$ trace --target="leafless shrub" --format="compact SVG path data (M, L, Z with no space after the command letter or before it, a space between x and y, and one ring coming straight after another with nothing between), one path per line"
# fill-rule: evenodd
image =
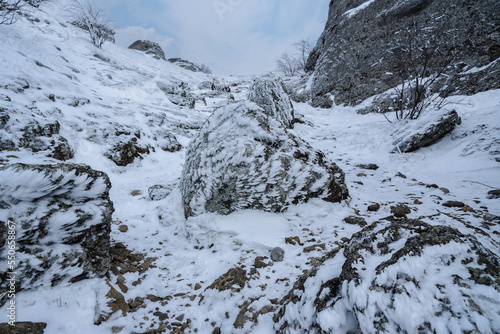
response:
M294 76L300 73L304 73L305 71L307 60L311 51L310 43L306 40L301 40L301 41L294 43L295 52L292 54L285 52L280 56L276 60L276 66L278 71L282 73L286 76Z
M16 18L16 14L20 9L22 7L23 1L21 0L0 0L0 25L5 24L3 25L7 25L15 23L17 19Z
M111 20L97 7L87 0L73 0L72 6L69 10L73 20L73 24L87 31L93 44L99 48L101 48L105 41L114 41L114 36L115 32L111 26Z

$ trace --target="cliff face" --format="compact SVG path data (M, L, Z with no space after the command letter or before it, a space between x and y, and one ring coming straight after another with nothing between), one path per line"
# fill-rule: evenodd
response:
M359 103L367 98L400 84L401 78L398 74L398 66L410 68L412 58L418 62L417 66L428 66L424 69L426 76L439 71L446 67L447 82L442 84L448 94L469 94L500 87L500 60L500 3L496 0L459 0L447 1L425 0L331 0L328 20L324 31L310 56L307 66L309 71L313 71L312 100L314 106L331 107L332 103L354 105ZM433 51L429 61L423 65L422 52ZM408 52L411 47L413 53L410 58Z

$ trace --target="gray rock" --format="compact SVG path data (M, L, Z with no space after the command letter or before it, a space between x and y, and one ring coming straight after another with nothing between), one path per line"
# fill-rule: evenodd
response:
M182 82L171 84L161 82L157 82L157 86L165 93L170 101L174 104L181 106L186 106L190 108L190 109L194 109L196 101L192 94L188 84Z
M146 53L147 54L152 54L154 58L166 60L165 54L164 53L162 49L158 43L146 40L137 40L128 47L130 49L138 50Z
M417 220L397 220L393 222L381 221L365 227L340 248L335 249L319 260L317 264L298 279L293 288L281 301L281 308L274 317L276 333L307 333L312 328L321 333L346 333L354 329L360 333L435 333L444 324L451 324L458 316L462 321L456 322L455 332L482 332L481 327L495 332L500 330L499 315L489 309L496 309L500 295L500 260L497 249L488 249L473 236L462 234L458 230L445 226L433 226ZM413 310L422 310L417 317L409 318L407 313L401 311L401 307ZM329 273L330 277L325 277L324 273ZM464 303L453 302L458 299Z
M57 144L53 145L52 153L48 156L58 160L65 161L74 157L74 151L68 143L66 139L65 138L61 136L59 139Z
M456 111L452 111L440 117L436 122L429 123L419 130L418 133L407 135L404 134L396 139L393 143L395 147L394 152L398 152L407 153L412 152L420 148L432 145L440 139L452 131L456 126L461 124L461 120Z
M344 180L344 173L337 165L327 160L321 152L313 150L307 143L287 132L282 123L270 116L261 108L250 102L229 104L226 108L216 110L203 126L200 132L191 142L186 153L186 161L181 180L181 188L186 218L206 212L216 212L224 215L239 210L252 208L273 212L281 212L290 205L305 202L312 198L320 198L330 202L338 202L347 197L348 193Z
M15 322L15 327L7 323L0 323L0 333L5 334L44 334L44 331L47 325L46 323L21 322Z
M446 207L456 207L461 208L465 206L466 205L462 202L456 201L447 201L442 204L442 205Z
M140 145L137 140L137 138L133 138L126 142L121 142L115 145L112 149L105 153L105 156L114 162L118 166L126 166L134 162L136 158L142 159L144 154L149 154L150 152L149 147Z
M448 51L454 54L443 93L448 94L473 94L481 91L500 88L500 78L497 74L500 67L500 62L493 63L500 55L500 34L498 34L500 18L500 3L496 0L483 0L472 2L465 0L457 0L450 6L449 2L432 0L395 0L373 1L366 7L355 12L353 10L363 4L367 4L366 0L338 0L330 2L328 18L324 31L312 51L307 63L307 68L312 74L311 92L313 105L330 108L334 102L329 98L334 96L335 104L356 105L369 97L383 92L399 84L395 69L390 60L392 54L390 51L407 44L407 31L417 21L420 27L435 27L435 31L430 31L428 41L437 40L438 54L429 64L428 72L433 73L446 59ZM479 71L467 71L473 68L482 68L489 64L491 66ZM433 19L438 17L447 19L439 20Z
M294 111L293 106L288 96L283 89L284 85L280 78L269 76L259 77L251 86L247 97L250 101L254 102L265 110L266 114L282 122L285 127L292 128L294 121Z
M193 72L202 72L202 69L197 65L189 61L179 58L171 58L167 60L169 61L169 62L179 66L180 67Z
M348 224L355 225L359 225L357 226L363 227L367 225L367 223L365 219L361 217L357 216L348 216L343 219L344 222Z
M496 199L500 198L500 190L497 189L495 190L488 191L488 193L487 198L490 199Z
M106 174L92 169L88 166L75 164L39 165L14 164L0 167L0 226L2 231L15 224L17 248L15 269L18 273L17 291L78 281L90 277L102 277L107 273L110 261L109 248L113 203L109 200L110 180ZM0 305L6 301L9 284L5 279L7 275L7 267L3 265L0 274ZM0 240L0 261L7 263L7 250L5 238Z
M150 199L154 201L159 201L165 198L171 193L172 189L173 188L161 185L155 185L148 188L148 194Z
M282 248L278 247L276 247L271 250L271 254L270 256L273 262L279 262L283 261L285 252Z

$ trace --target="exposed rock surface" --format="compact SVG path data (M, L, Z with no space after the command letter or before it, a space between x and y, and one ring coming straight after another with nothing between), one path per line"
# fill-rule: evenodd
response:
M412 152L420 148L428 146L433 144L449 133L459 125L461 124L461 120L456 111L452 111L442 116L434 122L429 123L424 125L414 133L409 133L404 132L401 134L396 134L397 138L393 143L395 147L394 152L401 152L405 153Z
M0 333L5 334L44 334L44 331L47 325L46 323L21 322L20 322L15 322L15 326L5 323L0 324Z
M184 69L189 70L193 72L201 72L202 70L199 66L189 61L179 58L169 58L168 61L179 66Z
M265 110L250 102L242 102L233 104L218 110L208 119L197 136L191 143L186 154L186 161L182 175L181 187L186 217L206 212L216 212L222 214L228 214L234 211L251 208L274 212L284 211L289 205L307 201L311 198L319 198L332 202L340 201L348 196L347 188L344 183L344 173L337 165L326 160L322 153L314 150L305 142L286 131L282 123L267 114Z
M339 0L330 2L328 21L324 30L307 63L308 71L314 71L311 89L313 106L331 107L333 103L355 105L373 95L381 93L400 83L391 62L391 50L402 49L408 44L408 32L414 21L421 27L428 28L431 38L425 41L436 41L439 51L429 64L429 74L443 63L449 51L456 52L453 56L446 89L447 93L464 93L469 94L500 87L500 77L496 74L500 66L500 62L496 61L500 55L500 3L495 0L481 0L472 2L468 0L457 0L451 4L445 1L427 0L379 0L375 1L357 0Z
M177 83L173 84L168 84L161 82L157 82L158 87L165 93L170 101L174 104L181 106L187 106L192 109L195 107L196 100L193 96L189 87L186 83L182 82Z
M40 286L52 286L65 282L74 282L93 276L102 277L107 273L110 261L109 250L109 237L113 204L109 199L110 181L105 173L94 170L87 166L74 164L36 165L15 164L0 168L0 229L4 234L10 226L15 225L17 250L15 270L18 274L17 289L34 289ZM6 301L8 270L4 265L0 274L0 305ZM7 263L8 248L5 237L0 239L0 261Z
M164 53L162 49L158 43L146 40L137 40L128 47L128 48L145 52L147 54L152 54L154 58L166 60L165 54Z
M248 99L253 102L254 102L265 110L266 114L282 122L285 127L292 128L294 120L294 111L293 106L288 96L283 88L284 86L283 82L278 77L261 77L256 80L250 88L248 95Z
M142 159L142 154L149 154L150 152L149 148L145 146L138 144L137 138L133 138L127 142L121 142L117 144L109 151L104 155L114 162L117 166L126 166L134 162L136 158Z
M500 260L494 251L483 246L474 236L465 235L447 226L432 226L417 220L378 221L355 234L342 248L335 249L323 258L320 263L301 277L290 292L282 301L283 306L275 316L278 332L308 333L312 329L319 333L345 333L349 332L370 333L400 333L469 332L473 333L496 332L500 331L500 316L497 312L500 298Z
M154 201L158 201L163 199L167 197L171 192L172 191L172 187L161 185L155 185L148 188L148 194L150 199Z

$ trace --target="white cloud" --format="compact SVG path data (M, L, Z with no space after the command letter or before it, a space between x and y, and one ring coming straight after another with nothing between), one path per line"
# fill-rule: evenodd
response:
M329 0L317 0L313 3L309 0L153 0L140 4L133 0L124 0L120 6L128 6L129 9L140 6L130 14L138 25L144 24L157 29L143 29L148 35L140 35L141 30L137 27L121 28L120 35L125 31L131 36L145 36L140 38L154 40L162 45L169 56L178 56L197 63L207 63L216 73L231 74L250 74L273 70L275 58L285 51L291 48L291 44L301 39L310 37L317 38L323 29L327 15ZM160 43L160 35L164 35L165 42ZM314 44L316 40L310 40Z

